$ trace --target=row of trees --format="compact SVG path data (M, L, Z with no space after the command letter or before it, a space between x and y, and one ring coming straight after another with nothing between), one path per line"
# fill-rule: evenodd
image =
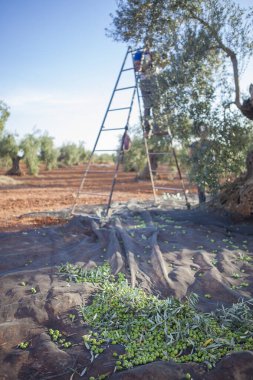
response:
M45 133L42 134L40 131L35 131L31 134L27 134L20 142L15 135L6 132L5 125L10 115L9 107L2 101L0 101L0 166L3 167L8 168L7 174L12 175L21 175L20 162L21 158L23 160L30 175L36 175L39 173L40 163L43 163L46 169L49 170L61 166L72 166L86 161L90 153L85 147L83 141L78 144L70 143L65 144L59 148L54 147L54 138ZM103 155L101 156L97 156L94 161L98 163L112 161L114 157L107 155Z

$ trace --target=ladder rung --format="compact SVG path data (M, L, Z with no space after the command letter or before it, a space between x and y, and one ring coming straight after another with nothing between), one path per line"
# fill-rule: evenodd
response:
M122 72L127 71L134 70L133 66L132 68L127 68L122 70Z
M153 132L153 135L158 136L167 136L170 134L167 132L159 131L161 132Z
M116 91L120 91L130 89L136 88L136 86L128 86L130 87L125 87L114 90Z
M108 131L121 130L125 130L125 127L121 127L123 128L111 128L101 130L107 132Z
M109 112L113 111L124 110L128 110L132 107L123 107L121 108L109 109L108 112L111 111Z
M151 155L172 155L172 153L170 152L160 152L162 153L156 152L152 152L148 154Z
M89 170L87 174L90 173L105 173L105 171L99 170L101 171L97 170ZM113 171L106 171L106 174L112 174L115 172Z
M116 149L112 150L113 149L109 150L111 149L97 149L93 152L115 152L120 151L120 149Z
M158 190L170 190L183 191L183 189L170 187L156 187L155 185L155 189Z
M105 194L93 192L87 192L89 191L85 192L82 191L78 193L79 198L81 194L82 195L83 195L87 194L85 195L95 196L108 197L108 194Z
M157 170L151 170L151 171L156 173L160 175L161 174L167 174L165 175L172 174L173 176L173 173L168 171L163 171L159 170L155 169Z

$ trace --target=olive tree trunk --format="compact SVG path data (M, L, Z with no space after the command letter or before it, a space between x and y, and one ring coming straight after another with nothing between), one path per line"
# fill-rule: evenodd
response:
M159 156L155 154L152 154L151 150L150 153L150 164L153 175L155 178L158 166L158 158ZM147 161L146 165L139 175L139 179L146 180L150 180L150 175L148 162Z
M22 175L22 172L20 168L20 161L22 157L17 156L13 158L12 159L12 168L6 173L7 175L20 176Z
M246 175L246 179L253 178L253 150L249 152L246 159L246 171L247 169Z

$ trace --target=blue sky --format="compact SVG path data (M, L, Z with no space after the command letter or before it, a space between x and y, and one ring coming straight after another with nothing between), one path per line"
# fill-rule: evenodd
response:
M57 145L70 141L77 142L84 141L89 148L93 145L94 139L97 134L126 50L128 46L113 41L105 36L105 29L110 23L109 13L114 11L117 3L113 0L0 0L1 9L0 18L1 47L0 74L0 99L4 100L10 107L11 115L7 124L8 131L15 132L20 136L31 133L34 129L47 130L50 136L54 137Z
M116 0L0 0L0 10L1 55L0 66L0 99L5 101L10 107L11 115L7 123L7 130L16 133L21 137L38 129L42 131L48 131L49 135L55 138L55 144L59 146L64 143L84 141L87 148L92 148L101 123L127 48L126 44L116 43L105 36L105 29L110 23L109 14L116 9ZM249 73L253 73L253 66L252 61L245 75L245 83L249 83L253 78L249 78ZM241 5L250 5L250 0L243 0Z

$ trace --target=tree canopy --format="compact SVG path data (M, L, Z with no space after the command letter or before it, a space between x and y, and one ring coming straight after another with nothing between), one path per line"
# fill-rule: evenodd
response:
M141 44L157 50L157 61L164 64L174 65L179 51L182 57L178 61L177 69L180 75L182 67L193 74L193 78L198 77L200 68L204 65L208 69L211 63L214 71L217 64L221 66L226 66L226 75L231 74L234 82L234 101L238 109L242 108L240 91L239 76L253 53L253 6L246 10L236 3L230 0L211 0L207 1L201 0L119 0L117 9L112 18L113 22L107 34L115 39L131 43L135 45ZM230 69L227 68L228 58L231 65ZM229 85L226 89L228 92Z
M173 137L186 147L194 140L199 138L200 129L204 126L208 131L211 149L202 156L202 165L193 177L196 183L207 183L212 191L217 189L217 177L227 178L240 174L245 163L245 156L248 150L252 148L252 129L250 123L243 115L251 119L244 111L244 101L240 89L240 76L253 53L253 7L244 10L239 4L229 0L119 0L117 9L112 18L112 24L107 34L114 39L130 43L135 48L147 48L154 52L154 63L160 70L157 79L159 84L161 108L159 126L165 129L170 128ZM155 142L156 149L162 145L162 140ZM211 166L210 155L215 156ZM232 104L237 105L233 109Z

